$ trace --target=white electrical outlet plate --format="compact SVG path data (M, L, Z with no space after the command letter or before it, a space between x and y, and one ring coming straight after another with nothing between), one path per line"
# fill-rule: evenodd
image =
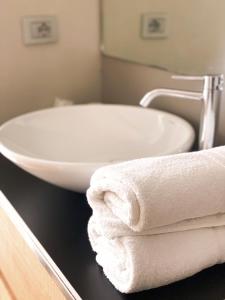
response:
M57 20L56 16L27 16L23 18L22 23L23 38L25 45L32 45L39 44L52 43L57 42L58 38L58 27Z
M141 16L141 37L145 39L163 39L168 37L168 17L166 13L146 13Z

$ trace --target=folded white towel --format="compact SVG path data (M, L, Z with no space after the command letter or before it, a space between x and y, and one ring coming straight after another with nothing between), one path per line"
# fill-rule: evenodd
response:
M202 224L200 227L209 226L208 219L195 221L191 224L189 220L209 216L218 219L214 215L225 214L225 147L212 148L213 149L190 153L179 154L170 156L153 158L145 158L114 165L104 167L96 171L91 180L91 185L87 193L88 201L93 210L102 216L108 207L113 215L117 217L131 229L137 232L148 232L154 228L169 225L180 222L187 221L191 228L199 228L198 221Z
M93 248L97 253L96 260L103 268L105 274L116 288L123 293L129 293L147 289L153 288L186 278L204 269L213 265L225 262L225 227L207 228L182 232L170 233L146 236L126 236L109 239L102 234L102 228L98 223L98 219L92 217L89 222L88 231L91 244Z
M216 227L225 226L225 214L218 214L210 216L203 217L190 219L178 222L173 224L151 228L146 230L142 230L141 232L136 232L131 229L117 217L112 213L108 207L105 207L104 212L99 213L99 211L94 210L94 219L98 220L98 227L100 231L101 229L101 234L108 238L120 237L124 236L147 235L151 235L174 232L191 230L195 229Z

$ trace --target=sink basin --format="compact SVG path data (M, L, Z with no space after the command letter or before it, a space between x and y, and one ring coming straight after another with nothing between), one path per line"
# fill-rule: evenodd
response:
M90 177L96 169L104 165L144 157L166 155L188 151L192 146L194 139L194 130L188 122L174 115L153 109L145 109L140 107L120 105L94 104L67 106L47 109L22 115L7 122L0 127L0 151L3 155L28 172L44 180L61 187L80 192L85 192L89 185Z

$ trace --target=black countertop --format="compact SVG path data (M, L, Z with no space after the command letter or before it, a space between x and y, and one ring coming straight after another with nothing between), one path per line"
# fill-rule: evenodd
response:
M87 203L85 195L65 190L44 182L25 172L1 156L0 157L0 188L11 203L44 247L78 293L83 300L137 300L147 299L156 300L225 300L225 264L216 266L206 270L192 277L170 285L156 289L128 295L122 294L117 291L106 278L101 269L95 261L95 255L92 251L89 243L86 229L88 220L91 214L91 211Z

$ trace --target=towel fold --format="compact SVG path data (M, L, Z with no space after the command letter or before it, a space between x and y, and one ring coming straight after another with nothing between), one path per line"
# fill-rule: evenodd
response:
M93 214L89 221L88 228L88 234L92 248L97 253L96 260L103 268L105 274L116 288L121 292L128 293L158 287L190 276L206 268L216 264L225 262L225 147L219 147L208 150L192 153L179 154L170 156L153 158L146 158L104 167L96 171L91 180L91 185L87 192L88 201L93 210Z
M140 159L119 164L107 166L97 170L91 179L91 185L87 192L88 201L93 210L97 211L102 215L108 207L112 213L131 229L137 232L148 231L154 228L176 223L186 220L221 214L225 214L225 147L218 147L213 149L196 152L179 154L170 156Z
M110 209L106 207L104 213L99 213L98 211L94 211L93 215L95 220L98 220L98 227L101 228L101 232L105 237L110 238L126 236L149 235L153 235L158 234L175 232L184 231L203 228L212 228L216 227L225 226L225 214L218 214L210 216L203 217L190 219L178 222L173 224L151 228L140 232L136 232L131 229L110 211Z
M88 229L89 237L93 250L97 252L96 260L103 268L104 273L115 287L122 293L129 293L157 287L171 283L188 277L208 267L225 262L225 227L208 228L179 232L145 236L126 236L109 239L101 234L101 228L98 227L98 222L93 216L89 222Z

